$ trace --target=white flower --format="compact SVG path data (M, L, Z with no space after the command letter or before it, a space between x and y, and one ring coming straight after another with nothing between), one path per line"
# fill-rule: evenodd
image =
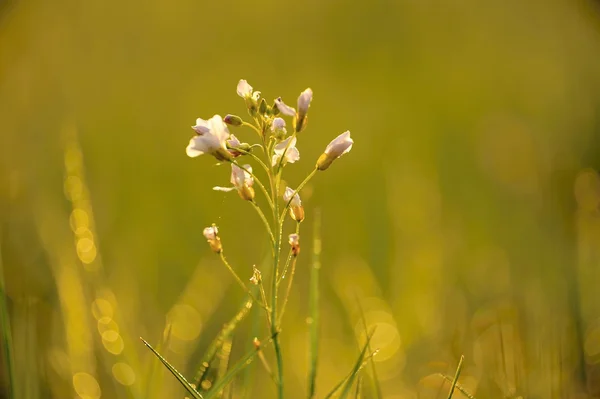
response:
M218 159L223 160L229 157L223 153L228 154L226 150L226 142L230 135L227 127L223 121L220 115L214 115L211 119L205 120L198 118L195 125L191 128L196 131L197 135L191 139L189 144L186 149L186 152L189 157L196 157L205 153L211 154L217 157Z
M216 191L229 192L235 190L241 190L245 187L252 187L254 181L252 175L252 169L251 165L244 165L245 170L232 163L231 166L232 168L230 181L233 187L221 187L217 186L212 189Z
M238 82L237 89L237 93L239 96L244 98L253 96L252 95L253 89L253 87L249 85L247 81L243 79L242 79Z
M272 132L281 131L285 134L286 133L286 129L285 128L286 124L284 119L279 117L275 117L277 118L274 118L272 123L271 126L271 130Z
M296 113L295 109L287 105L282 101L281 97L280 97L275 100L275 104L279 110L283 115L290 116L294 116L297 114Z
M243 188L244 186L248 187L252 186L254 182L253 178L251 174L252 172L252 168L250 164L243 165L243 169L234 164L232 164L231 182L238 190Z
M290 163L294 163L300 159L299 150L295 147L297 138L292 136L281 142L274 147L274 154L272 157L272 165L274 166L279 163L282 156L284 156L284 151L285 153L284 162ZM289 147L287 146L289 142Z
M297 234L290 234L289 237L289 244L292 246L298 246L299 244L299 235Z
M231 134L229 138L226 142L227 146L231 148L234 148L238 147L242 144L239 140L235 135Z
M350 131L346 131L337 137L329 143L324 152L320 157L317 162L317 168L320 170L326 170L331 164L334 160L349 152L352 148L353 142L352 138L350 136Z
M216 225L212 225L214 226L207 227L203 230L203 234L205 238L209 241L216 240L218 233L218 229Z
M291 189L290 187L286 187L286 189L283 195L283 198L285 202L289 202L291 198L291 201L290 206L293 207L297 207L301 206L301 200L299 194L297 193L294 195L295 190Z
M302 92L298 98L298 111L299 119L302 119L306 114L310 105L313 95L312 89L308 88Z

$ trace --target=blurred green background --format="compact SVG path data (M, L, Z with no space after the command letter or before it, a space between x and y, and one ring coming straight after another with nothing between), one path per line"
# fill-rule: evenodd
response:
M149 378L152 356L136 337L158 343L168 322L173 328L164 356L187 375L193 375L201 353L242 301L243 294L206 244L201 229L214 222L219 225L230 260L242 275L267 254L259 219L237 196L214 192L211 187L228 183L229 167L217 167L211 157L191 159L184 155L195 118L230 113L245 115L244 103L235 93L236 82L243 77L269 100L281 95L290 104L308 86L315 92L308 128L299 139L301 161L288 167L288 181L299 184L331 138L349 128L355 141L354 150L312 181L303 196L307 214L302 255L282 334L288 397L306 397L308 286L312 216L318 207L322 215L322 316L318 398L330 390L351 368L358 351L355 336L362 334L354 296L361 298L369 324L379 326L372 345L381 349L375 361L385 398L446 398L447 387L436 373L452 374L461 353L467 356L460 383L478 398L588 398L600 396L600 211L600 6L589 0L505 1L440 0L257 2L233 1L6 1L0 3L0 151L1 251L13 335L18 398L142 398L150 387L153 398L184 397L178 382L160 368ZM253 366L234 389L234 397L273 397L275 391L263 368ZM234 337L232 360L245 351L258 323L249 318ZM2 366L2 388L8 388L8 371ZM250 130L235 133L244 140L253 140Z

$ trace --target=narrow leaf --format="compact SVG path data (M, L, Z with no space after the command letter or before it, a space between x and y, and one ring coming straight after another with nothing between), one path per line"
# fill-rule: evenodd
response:
M196 386L200 386L201 383L205 378L209 370L212 366L212 364L219 349L223 344L232 334L237 326L247 315L252 307L253 301L249 296L243 302L239 310L233 318L227 323L223 327L219 333L212 342L203 356L197 369L197 371L193 381Z
M266 344L261 344L260 346L256 346L251 350L244 355L223 377L217 381L210 391L205 395L204 399L210 399L216 397L227 384L241 371L254 360L258 353L258 351ZM269 338L267 343L272 342L272 338L273 337Z
M313 249L312 264L310 278L309 307L309 363L308 386L308 398L314 398L316 391L316 380L318 360L318 344L319 322L319 272L321 265L320 258L322 241L321 243L320 228L321 216L319 210L316 210L314 215L313 238Z
M15 393L14 388L16 383L14 375L15 375L15 369L13 353L13 344L10 319L8 310L7 295L5 289L1 247L0 249L0 330L3 352L4 366L8 374L8 398L15 399ZM0 241L2 236L0 234Z
M449 392L448 399L451 399L453 395L455 388L457 385L458 379L460 375L464 358L464 355L461 355L454 379L453 379L451 388Z
M378 399L382 399L383 398L378 376L373 358L371 356L370 360L372 375L372 382L375 393L375 397ZM367 337L368 334L368 328L364 311L364 310L357 295L356 299L364 332ZM367 348L369 352L372 352L371 348L369 343Z
M183 375L177 370L163 357L146 341L140 337L143 342L154 354L167 368L177 379L192 396L195 399L204 399L200 393L196 391L195 387L187 381Z
M355 399L360 399L361 395L362 385L363 378L361 377L359 377L358 381L356 386Z
M369 359L365 359L367 348L374 333L374 329L367 337L367 341L362 350L353 368L350 373L335 386L325 397L325 399L330 398L343 386L344 390L340 398L345 397L349 392L354 379L358 373L366 364ZM373 352L369 357L369 358L375 355L377 352Z
M161 394L162 385L163 379L163 374L161 373L159 374L157 369L160 365L159 359L150 362L150 368L147 375L146 392L146 397L148 398L155 397ZM156 349L159 353L163 351L163 349L167 348L170 340L171 334L171 324L167 324L164 331L163 330L162 338L158 345Z

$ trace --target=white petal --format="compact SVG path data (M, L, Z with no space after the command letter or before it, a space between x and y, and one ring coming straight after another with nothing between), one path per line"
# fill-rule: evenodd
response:
M351 149L353 144L353 140L350 136L350 131L346 131L337 137L329 143L325 150L325 154L329 155L333 157L339 157L344 154L348 153Z
M271 130L274 131L285 129L286 124L284 119L279 117L275 117L277 118L274 118L271 126Z
M272 166L278 165L277 164L281 158L281 154L274 154L272 157Z
M286 189L283 195L283 199L287 202L291 200L292 198L291 205L292 206L301 206L301 200L299 194L297 193L294 195L295 190L291 189L290 187L286 187ZM293 199L292 197L293 194Z
M238 82L237 89L237 94L241 97L246 97L251 95L253 90L252 86L250 86L246 80L242 79Z
M282 155L286 148L287 146L288 150L295 147L297 141L297 137L290 137L276 145L274 149L274 152L279 155ZM288 141L289 143L291 139L291 142L288 147Z
M308 88L302 92L298 98L298 110L299 114L304 115L306 114L310 105L313 95L312 89Z
M190 157L196 157L205 153L197 146L197 138L200 136L195 136L197 137L192 138L189 143L186 149L186 154Z
M280 97L275 100L275 103L280 112L284 115L289 116L295 116L296 112L295 109L285 104L281 99L281 97Z
M289 148L285 155L287 163L294 163L300 159L300 155L298 150L296 147L292 147L290 148Z
M226 125L220 115L216 114L209 121L211 132L212 135L216 137L220 144L220 147L226 148L226 142L229 138L231 134L230 133Z
M234 187L224 187L216 186L212 188L214 191L229 192L237 189Z
M212 227L207 227L203 230L203 234L207 240L212 240L216 239L216 235L218 234L218 230L216 226L210 226Z
M237 137L232 134L229 137L228 141L227 139L227 144L228 146L233 148L238 147L242 144L241 143Z
M210 132L210 126L209 121L204 120L200 118L197 118L196 125L191 127L200 135L206 134Z

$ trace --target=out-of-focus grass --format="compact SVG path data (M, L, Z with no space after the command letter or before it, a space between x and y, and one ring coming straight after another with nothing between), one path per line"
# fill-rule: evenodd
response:
M316 206L322 209L319 373L315 382L317 398L343 378L356 360L354 337L366 338L354 297L360 295L369 329L377 327L371 343L383 395L394 399L446 397L451 383L439 375L450 375L461 354L467 356L457 385L477 397L565 397L600 393L600 303L595 299L600 266L599 177L600 41L598 8L593 1L575 0L479 2L246 2L40 2L16 2L0 11L0 194L4 275L9 307L20 365L32 366L31 397L129 398L142 396L150 354L136 339L141 335L157 343L166 323L173 326L165 357L189 378L210 342L235 312L244 294L204 245L200 230L214 221L222 230L230 261L249 273L266 255L263 235L243 234L261 228L260 221L233 197L209 190L228 181L228 171L206 158L189 160L184 153L195 117L244 112L243 101L235 102L234 84L243 77L269 98L281 95L290 102L308 85L316 92L307 129L298 140L302 161L290 166L290 184L299 183L330 139L349 128L356 143L352 153L309 184L303 197L308 216ZM286 390L291 397L307 397L309 256L300 258L281 336L286 367ZM272 397L271 377L254 361L245 383L235 380L234 398L246 390L253 397ZM264 326L248 322L232 337L231 365L252 348L251 338L265 335ZM156 397L184 397L180 386L160 370L165 382ZM2 366L2 389L8 389L8 366Z

